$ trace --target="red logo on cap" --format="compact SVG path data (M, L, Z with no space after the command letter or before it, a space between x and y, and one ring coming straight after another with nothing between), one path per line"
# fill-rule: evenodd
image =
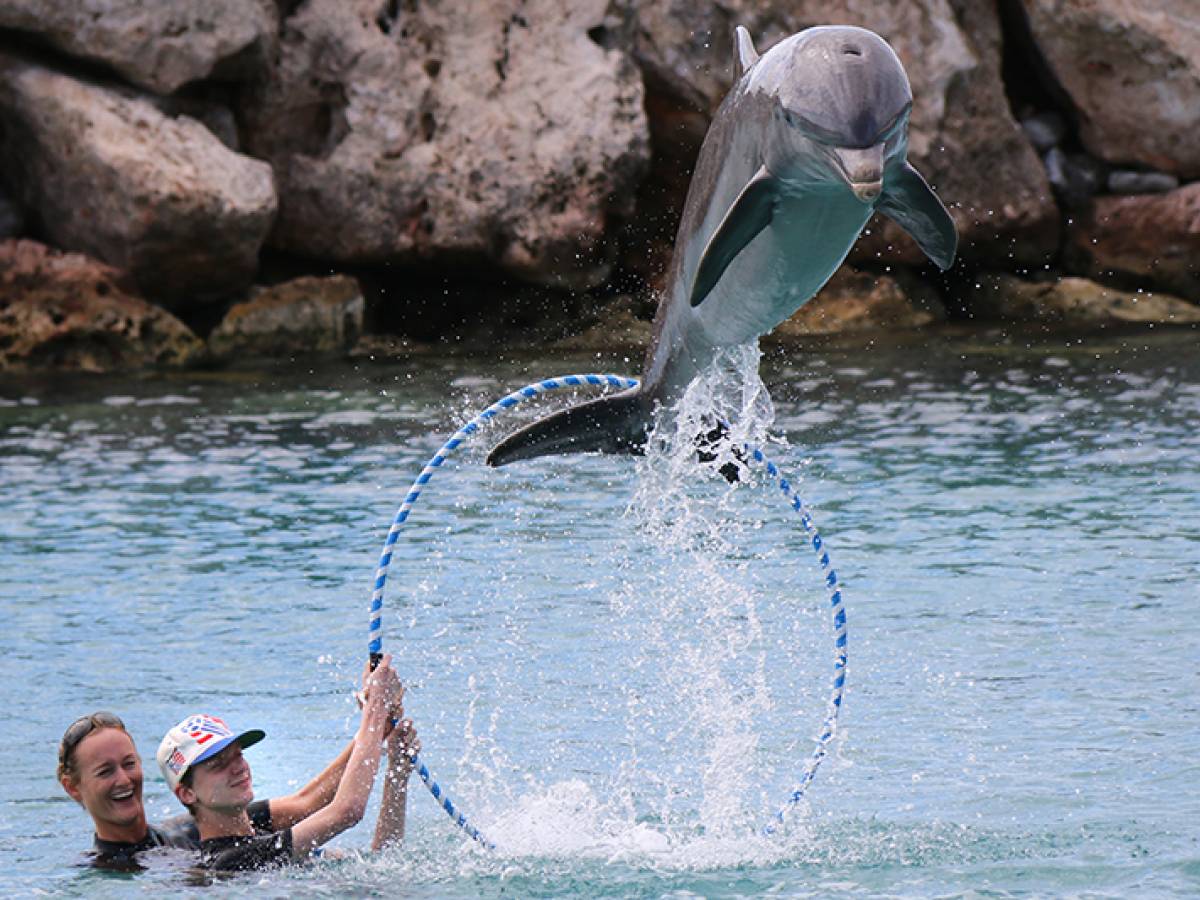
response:
M226 737L232 733L224 721L219 718L203 715L193 717L184 723L184 730L199 744L203 744L214 737Z

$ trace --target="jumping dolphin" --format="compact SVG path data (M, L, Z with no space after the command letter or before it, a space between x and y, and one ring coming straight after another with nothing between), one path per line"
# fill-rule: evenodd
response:
M745 344L772 330L812 297L840 266L873 212L879 211L901 226L941 270L953 264L958 239L953 220L919 173L906 161L912 94L906 74L893 49L874 32L854 27L813 27L785 39L759 57L745 28L736 30L735 84L719 109L704 140L686 200L667 282L638 388L560 411L508 436L489 453L492 466L553 453L588 451L637 452L644 445L657 405L667 409L722 348Z

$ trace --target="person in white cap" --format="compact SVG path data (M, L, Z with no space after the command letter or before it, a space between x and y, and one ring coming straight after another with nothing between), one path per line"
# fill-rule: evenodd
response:
M264 738L262 730L234 731L222 719L202 714L191 715L170 730L161 742L156 759L169 786L194 818L199 832L202 865L215 870L246 870L303 860L332 838L362 820L378 768L383 741L387 739L390 760L388 780L374 844L378 848L403 837L408 777L412 769L411 757L418 748L411 721L403 719L403 689L386 655L375 671L363 679L366 687L360 724L335 791L315 808L299 809L273 800L254 802L251 769L241 751Z

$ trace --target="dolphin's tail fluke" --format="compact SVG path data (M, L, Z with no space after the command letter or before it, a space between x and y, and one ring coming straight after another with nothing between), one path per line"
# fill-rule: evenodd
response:
M605 397L559 411L517 431L500 442L488 455L487 463L492 466L501 466L511 462L554 454L594 451L610 453L639 453L644 444L651 421L651 410L647 399L637 389L609 397Z

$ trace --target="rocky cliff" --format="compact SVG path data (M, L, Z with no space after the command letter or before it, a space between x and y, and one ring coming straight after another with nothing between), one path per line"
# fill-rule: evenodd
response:
M908 70L915 94L910 154L949 207L962 233L961 259L945 277L931 270L908 238L881 219L870 224L841 278L782 332L791 337L842 330L915 328L944 319L1011 320L1091 327L1146 320L1194 327L1200 296L1200 14L1195 0L916 0L802 0L700 4L685 0L277 0L0 1L0 359L0 368L188 365L255 353L345 352L364 330L420 340L480 333L493 343L503 323L544 323L537 339L586 331L610 307L625 317L646 318L666 263L692 164L709 120L730 84L733 26L746 24L760 49L812 24L850 24L872 28L891 42ZM306 322L302 338L271 333L290 319ZM1113 297L1145 298L1134 317ZM515 329L504 336L513 346L532 339ZM69 323L75 350L59 353ZM1063 315L1064 278L1073 312Z

